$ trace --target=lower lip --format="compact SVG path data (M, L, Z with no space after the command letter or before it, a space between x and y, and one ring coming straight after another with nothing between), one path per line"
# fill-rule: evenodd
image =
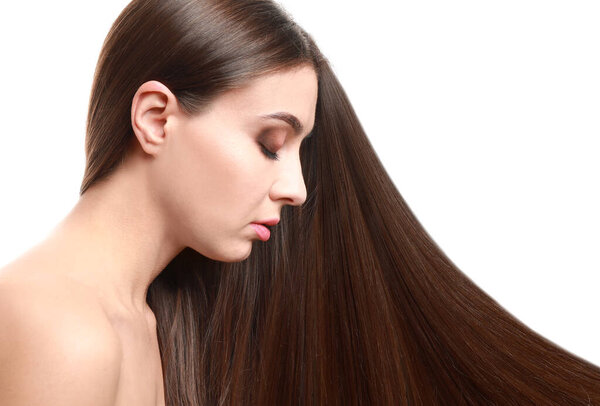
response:
M260 240L265 241L267 241L270 237L270 230L266 227L262 225L254 223L249 224L253 227L257 234Z

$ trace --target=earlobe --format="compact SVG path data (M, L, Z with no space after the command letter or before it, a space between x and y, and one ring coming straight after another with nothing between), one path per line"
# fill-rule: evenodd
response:
M131 122L134 133L143 151L151 155L156 155L159 151L164 142L165 136L165 126L168 116L173 113L173 109L176 104L176 98L166 86L157 81L149 81L141 85L134 96L132 101L131 112Z

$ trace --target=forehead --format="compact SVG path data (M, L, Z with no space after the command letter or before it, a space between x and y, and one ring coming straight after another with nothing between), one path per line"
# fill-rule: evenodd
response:
M214 109L234 120L255 121L266 115L281 111L288 112L297 117L306 130L312 128L318 92L318 85L316 73L309 65L293 69L262 76L252 81L245 87L227 92L215 101Z

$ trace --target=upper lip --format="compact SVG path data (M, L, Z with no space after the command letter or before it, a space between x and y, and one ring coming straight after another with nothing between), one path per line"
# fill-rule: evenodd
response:
M255 222L258 224L262 224L270 226L273 226L279 223L280 219L278 218L271 218L273 219L268 219Z

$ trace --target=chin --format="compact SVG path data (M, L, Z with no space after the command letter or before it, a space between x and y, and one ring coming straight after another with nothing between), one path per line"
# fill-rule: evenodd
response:
M217 250L209 254L205 253L201 253L205 256L211 259L216 261L228 263L239 262L246 260L250 255L252 251L252 241L247 241L247 244L241 244L235 249L230 249L224 252L226 250Z
M246 260L250 255L252 251L252 247L253 247L252 241L250 241L250 243L247 248L241 248L239 253L234 260L230 261L231 262L240 262Z

